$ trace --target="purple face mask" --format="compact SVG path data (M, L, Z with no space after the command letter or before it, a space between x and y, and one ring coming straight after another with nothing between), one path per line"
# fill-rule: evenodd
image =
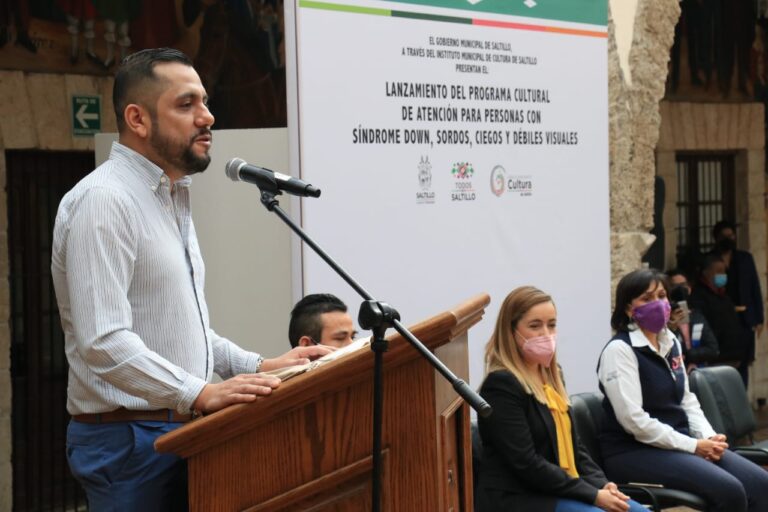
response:
M632 312L632 317L635 323L642 329L651 332L658 333L665 327L669 320L671 309L669 302L665 299L656 300L634 308Z

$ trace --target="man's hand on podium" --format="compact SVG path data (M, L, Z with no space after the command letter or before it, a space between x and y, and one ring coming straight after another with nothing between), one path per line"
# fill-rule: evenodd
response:
M193 410L205 413L211 413L236 403L251 402L255 400L257 396L263 396L271 394L272 390L278 387L281 381L278 377L258 374L241 374L219 383L210 383L205 386L193 404Z
M323 345L313 345L315 346L297 347L276 358L270 359L264 359L259 371L265 372L285 367L308 364L311 361L326 355L336 350L334 347Z
M252 402L259 396L265 396L271 394L272 390L280 385L281 380L276 377L259 373L254 374L241 374L219 383L210 383L205 386L193 404L193 410L205 413L211 413L236 403ZM315 360L336 350L335 348L322 345L305 347L297 347L276 358L263 360L260 370L264 372L291 366L308 364L311 360Z

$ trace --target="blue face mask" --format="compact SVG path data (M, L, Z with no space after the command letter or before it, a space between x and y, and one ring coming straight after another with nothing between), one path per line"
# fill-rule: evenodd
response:
M716 288L722 288L726 286L727 282L727 274L716 274L713 279L713 283Z

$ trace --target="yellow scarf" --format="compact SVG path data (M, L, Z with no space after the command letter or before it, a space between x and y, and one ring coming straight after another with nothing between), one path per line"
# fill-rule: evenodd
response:
M547 400L547 405L553 417L556 429L559 464L562 469L569 475L575 478L579 476L576 468L572 436L572 427L570 418L568 414L568 403L550 386L545 384L544 389Z

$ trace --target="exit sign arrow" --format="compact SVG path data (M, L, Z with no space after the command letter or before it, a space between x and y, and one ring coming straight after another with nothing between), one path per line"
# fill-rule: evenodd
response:
M85 113L88 105L82 104L79 109L75 116L76 119L80 124L82 128L86 129L90 127L87 121L99 119L99 113Z
M87 95L73 94L71 97L71 118L72 134L77 137L82 136L90 136L101 131L101 97L97 95Z

